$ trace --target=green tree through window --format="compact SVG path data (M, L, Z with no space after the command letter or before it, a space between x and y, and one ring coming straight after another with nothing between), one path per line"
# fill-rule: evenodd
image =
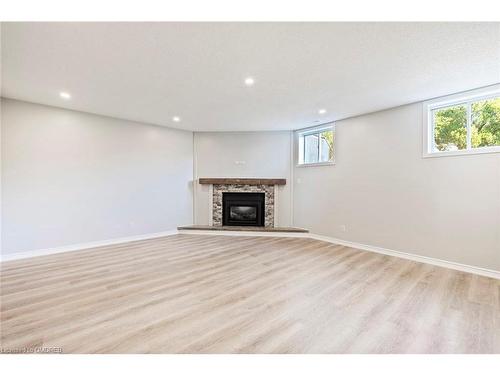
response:
M471 140L473 148L492 146L500 146L500 96L498 98L476 102L471 104L472 116Z
M446 151L463 150L467 149L467 104L460 104L444 108L433 110L434 136L434 146L437 151ZM476 148L492 146L500 146L500 96L492 99L478 101L471 103L471 132L470 136L472 148Z
M467 109L466 105L458 105L441 109L439 109L434 111L434 134L435 148L440 151L450 151L467 149Z
M334 157L334 148L333 131L326 131L322 133L321 132L321 137L324 142L327 146L327 156L324 161L332 161Z

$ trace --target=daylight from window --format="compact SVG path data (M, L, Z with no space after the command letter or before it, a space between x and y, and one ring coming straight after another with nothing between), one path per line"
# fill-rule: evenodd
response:
M432 148L431 152L463 151L478 149L486 149L490 147L500 146L500 94L486 99L474 100L435 109L431 109L432 141Z
M305 165L327 163L332 163L334 159L334 131L332 126L299 132L299 165Z

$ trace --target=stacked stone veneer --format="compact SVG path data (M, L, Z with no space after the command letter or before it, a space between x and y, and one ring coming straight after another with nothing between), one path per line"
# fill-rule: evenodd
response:
M223 200L221 195L225 192L251 192L249 193L258 192L265 193L265 227L274 227L274 196L275 192L274 185L259 185L219 184L214 184L213 187L212 226L222 226L222 206Z

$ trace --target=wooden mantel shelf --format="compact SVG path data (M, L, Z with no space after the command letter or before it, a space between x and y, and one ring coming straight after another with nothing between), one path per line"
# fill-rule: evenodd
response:
M208 184L237 185L235 184L242 185L286 185L286 179L280 178L275 179L269 178L199 178L199 184Z

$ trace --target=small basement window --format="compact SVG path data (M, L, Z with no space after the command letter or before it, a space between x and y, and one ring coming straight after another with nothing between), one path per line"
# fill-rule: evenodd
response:
M424 103L424 156L440 156L495 152L500 152L500 85L441 98Z
M328 124L330 125L301 130L297 131L298 141L298 165L314 165L333 164L334 160L334 124Z

